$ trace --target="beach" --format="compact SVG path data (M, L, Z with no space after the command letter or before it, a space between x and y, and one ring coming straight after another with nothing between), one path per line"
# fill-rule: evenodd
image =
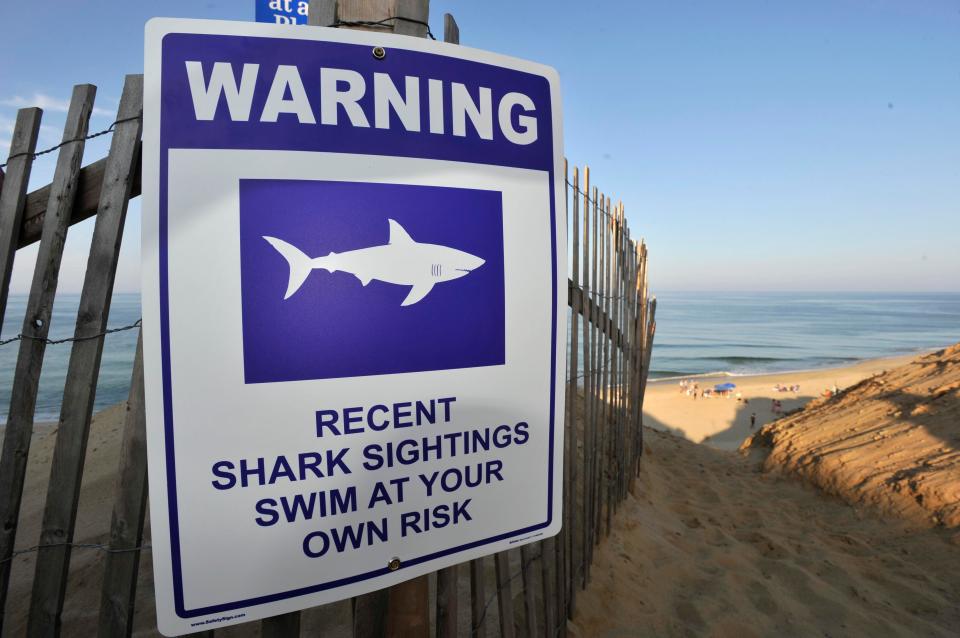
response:
M641 474L614 520L612 534L601 541L587 590L579 593L574 618L568 625L568 636L583 638L627 638L649 636L702 636L738 638L832 636L880 638L891 636L955 636L960 619L960 547L948 529L920 529L867 514L794 479L765 473L741 455L692 443L667 433L647 430Z
M912 355L866 360L849 366L757 375L683 377L699 385L699 389L711 389L716 385L730 382L736 384L735 392L728 397L694 398L681 392L678 379L650 380L644 400L644 424L651 428L676 434L693 442L724 450L736 450L751 433L750 416L756 414L755 431L780 416L772 411L772 400L780 400L783 414L798 409L814 398L820 397L835 386L841 389L849 387L874 374L905 364L918 355ZM778 392L773 388L778 384L786 387L799 385L799 392ZM741 396L741 401L736 400L737 391Z
M828 489L830 474L820 473L821 483L791 469L789 451L796 448L796 436L767 454L759 449L736 450L754 433L759 443L789 438L791 423L801 422L829 439L848 429L848 420L829 425L837 409L856 414L867 397L863 389L883 371L892 371L885 393L897 383L927 384L910 369L939 370L934 354L871 360L846 367L753 376L695 377L701 389L732 380L742 398L693 398L680 392L677 380L650 381L645 402L645 448L639 478L614 519L611 536L601 541L588 589L580 594L569 636L709 635L713 636L900 635L947 636L960 621L960 535L957 530L917 524L916 517L876 516L870 509L849 506L870 501L869 495ZM96 414L91 427L75 539L80 544L107 544L125 408L122 402ZM65 635L89 635L96 624L105 553L94 548L74 548L63 623ZM30 455L16 547L25 549L37 544L57 424L37 424ZM140 556L134 636L156 636L150 551ZM335 635L349 635L350 602L345 601L305 611L302 626ZM10 600L28 600L37 554L29 551L14 557ZM12 636L26 632L26 605L10 604L7 627ZM773 424L772 399L781 400L784 412L811 406ZM248 636L250 627L241 626L217 631L225 636ZM924 466L924 447L914 445L911 464ZM844 390L836 400L823 400L821 395L835 384ZM773 391L776 384L801 386L798 393ZM835 411L815 421L818 404ZM808 467L794 455L794 469ZM751 430L748 417L756 412L756 426ZM910 386L911 397L924 390ZM888 456L882 449L869 458ZM151 543L148 525L144 544ZM840 467L855 467L846 459Z
M638 478L608 537L601 543L589 586L581 595L568 635L616 637L635 636L954 636L960 623L960 460L960 345L915 356L868 361L845 368L734 378L746 404L733 398L695 399L680 393L676 382L651 384L646 396L646 424L644 454ZM802 386L800 392L782 402L789 415L760 427L773 418L769 407L777 384ZM707 388L730 377L696 381ZM835 384L842 389L836 396L820 396ZM750 429L749 415L757 411L757 427Z

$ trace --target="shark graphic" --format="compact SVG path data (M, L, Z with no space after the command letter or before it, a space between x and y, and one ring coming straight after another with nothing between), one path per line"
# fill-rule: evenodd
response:
M415 242L396 220L389 219L389 239L387 244L338 253L332 252L325 256L311 258L294 246L278 238L263 236L287 261L290 269L288 285L283 299L289 299L302 285L310 273L316 269L323 269L331 273L340 271L352 274L365 286L372 280L412 287L400 306L410 306L422 300L437 283L461 278L484 264L484 259L456 249L441 245Z

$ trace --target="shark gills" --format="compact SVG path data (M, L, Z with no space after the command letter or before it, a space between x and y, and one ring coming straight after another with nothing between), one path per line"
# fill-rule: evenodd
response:
M415 242L397 221L389 219L389 238L387 244L311 258L297 247L283 240L268 236L262 236L286 261L289 267L289 277L284 299L288 299L299 290L312 271L322 269L329 273L344 272L356 276L364 287L372 280L412 287L401 305L409 306L423 300L436 284L460 278L483 265L486 260L460 250L442 245Z

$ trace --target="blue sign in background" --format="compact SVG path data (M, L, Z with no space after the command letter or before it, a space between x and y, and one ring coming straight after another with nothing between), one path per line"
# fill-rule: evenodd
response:
M240 179L240 242L244 370L246 383L332 378L501 365L505 359L503 233L501 193L497 191L392 184L298 180ZM298 291L284 300L290 271L286 260L263 237L276 237L294 246L311 258L388 244L390 219L396 220L415 242L444 245L484 259L486 263L461 278L437 283L421 301L405 307L401 305L411 288L372 279L365 287L353 273L313 270Z
M255 21L274 24L307 24L308 20L306 10L309 5L309 0L255 0Z

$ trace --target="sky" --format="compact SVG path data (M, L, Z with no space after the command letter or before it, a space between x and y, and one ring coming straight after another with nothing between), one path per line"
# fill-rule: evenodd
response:
M433 1L430 20L434 33L442 34L443 13L452 12L461 28L461 44L549 64L559 71L563 98L565 153L573 165L590 165L593 182L616 201L622 199L633 234L645 237L650 253L650 285L653 290L741 290L960 291L960 0L810 0L798 2L684 0L587 3L484 0L471 2ZM38 147L58 144L72 85L91 82L99 89L90 131L106 129L114 117L125 73L142 73L144 21L155 16L253 21L255 0L225 1L168 0L164 2L34 0L0 4L0 61L0 158L6 156L17 107L35 105L45 109ZM123 293L139 290L139 200L132 201L129 212L115 289ZM70 229L60 282L61 292L80 292L93 220ZM10 291L28 292L36 246L18 252ZM51 182L56 153L36 160L30 190ZM88 143L84 164L107 154L109 135Z

